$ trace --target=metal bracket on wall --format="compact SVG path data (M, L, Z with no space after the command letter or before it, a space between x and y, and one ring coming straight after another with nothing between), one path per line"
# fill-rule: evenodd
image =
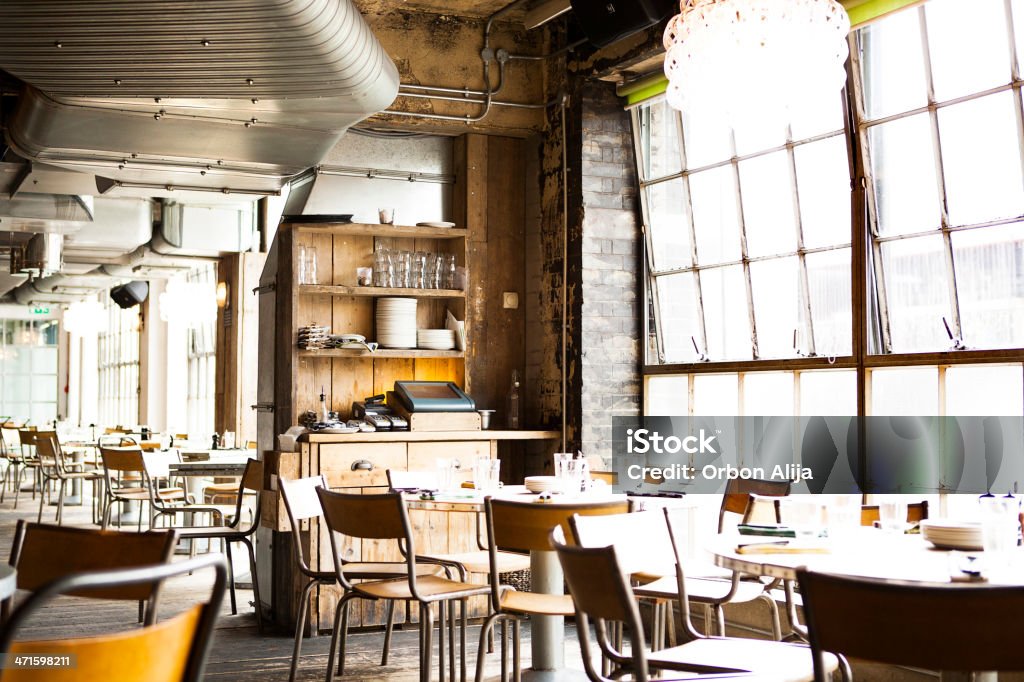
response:
M276 283L272 283L267 284L256 287L252 289L253 294L263 295L263 294L272 292L276 290Z
M273 403L264 402L260 402L250 406L251 409L262 412L274 412L276 409L276 405Z

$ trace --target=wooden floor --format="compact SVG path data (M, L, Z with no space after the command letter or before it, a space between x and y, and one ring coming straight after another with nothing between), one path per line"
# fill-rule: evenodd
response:
M229 599L226 595L209 656L206 679L218 682L287 680L293 643L292 633L277 629L261 636L257 632L250 590L238 590L239 615L231 615ZM30 639L78 636L136 628L137 608L135 604L65 598L55 603L35 617L20 638ZM389 664L381 668L379 659L383 641L382 632L354 633L349 637L345 681L386 680L397 682L418 679L417 630L412 628L395 632ZM213 577L196 574L171 580L165 586L159 611L162 619L204 599ZM17 509L13 508L12 494L9 490L6 500L0 504L0 556L7 561L17 518L35 521L40 503L26 492L22 492ZM329 636L304 640L298 680L324 680ZM64 512L65 525L92 527L89 507L68 506ZM470 627L467 637L468 678L473 677L479 629ZM566 647L567 659L582 671L572 624L567 626L567 635L571 638ZM499 678L499 656L488 655L487 679ZM528 623L524 629L523 666L529 665ZM44 507L44 522L53 522L56 508ZM435 647L434 679L438 678Z

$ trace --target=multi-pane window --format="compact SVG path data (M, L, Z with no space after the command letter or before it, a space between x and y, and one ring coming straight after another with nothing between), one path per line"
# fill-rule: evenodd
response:
M9 320L0 320L0 414L19 423L29 423L39 426L50 424L57 418L57 401L58 393L57 348L58 322L54 320Z
M841 103L837 96L834 109L800 125L763 129L747 123L732 129L710 121L682 118L662 101L634 109L634 116L647 240L648 286L654 318L648 363L687 363L697 360L733 360L849 355L851 351L849 162Z
M98 415L101 425L132 427L139 423L140 361L140 315L138 306L122 309L107 297L105 305L106 325L100 328L98 339L99 406Z
M190 324L187 334L187 417L189 434L204 437L214 431L214 414L216 333L215 318L207 317ZM215 297L216 277L214 265L210 263L191 270L186 277L186 281L193 287L193 291L204 300L211 300Z
M916 9L903 12L857 31L854 51L860 144L864 151L875 293L878 303L872 351L886 353L933 351L963 346L974 349L1024 347L1024 171L1022 167L1022 111L1018 61L1024 26L1020 3L1009 0L976 0L968 5L953 0L933 0Z

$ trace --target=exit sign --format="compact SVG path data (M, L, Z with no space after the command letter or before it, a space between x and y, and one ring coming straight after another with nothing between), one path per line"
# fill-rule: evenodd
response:
M45 307L37 306L32 308L32 314L37 315L46 315L50 314L50 307Z

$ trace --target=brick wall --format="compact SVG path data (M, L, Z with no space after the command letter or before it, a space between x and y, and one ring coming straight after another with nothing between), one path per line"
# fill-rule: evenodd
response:
M582 419L580 441L583 452L589 456L598 455L606 459L611 455L611 423L614 415L637 415L640 409L641 380L638 368L641 349L638 301L640 227L633 145L629 116L614 93L614 85L601 81L590 81L581 90L582 125L580 129L582 154L580 163L582 203L581 260L582 296L580 350L581 385L580 407Z

